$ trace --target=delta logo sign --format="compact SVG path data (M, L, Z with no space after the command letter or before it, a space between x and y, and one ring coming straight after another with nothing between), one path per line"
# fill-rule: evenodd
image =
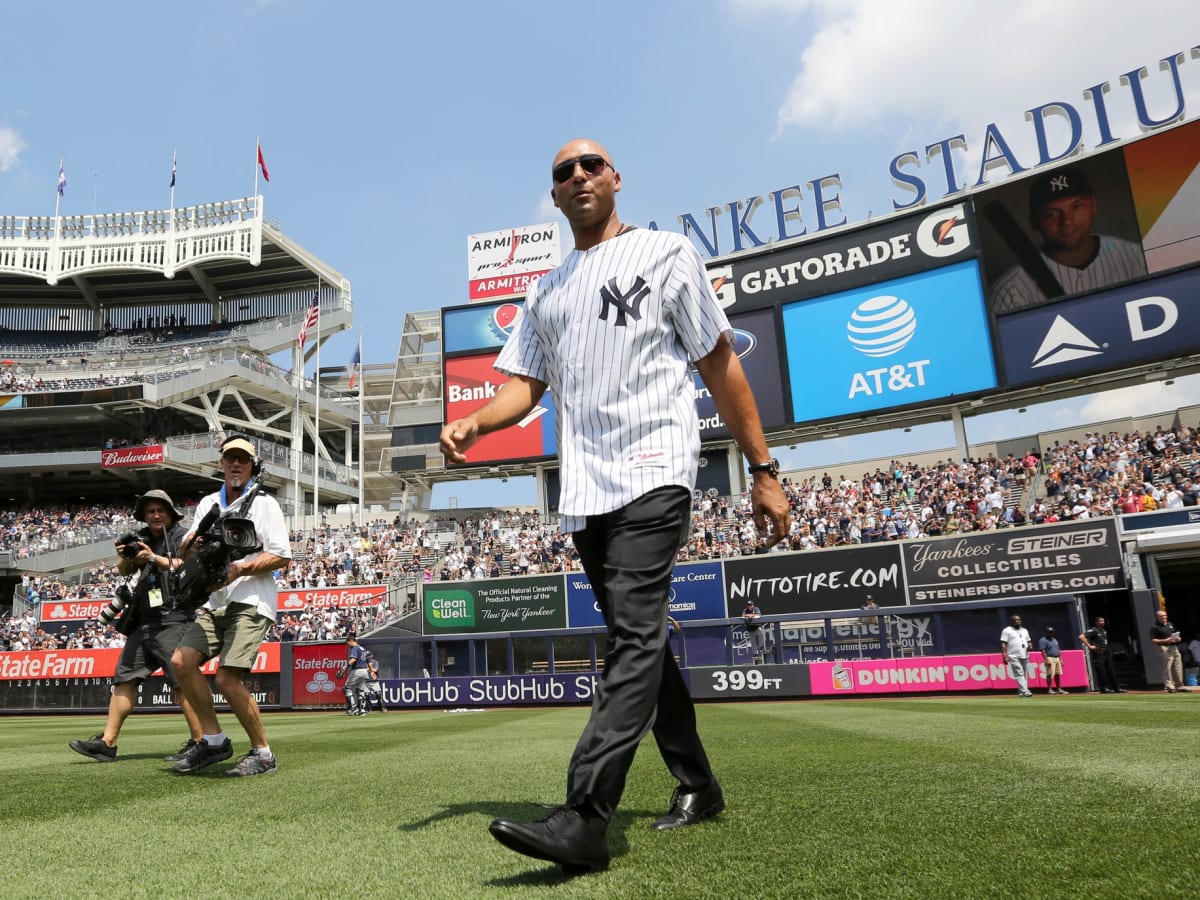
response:
M973 260L815 299L784 305L782 315L795 422L812 421L922 403L993 389L997 384L977 261Z

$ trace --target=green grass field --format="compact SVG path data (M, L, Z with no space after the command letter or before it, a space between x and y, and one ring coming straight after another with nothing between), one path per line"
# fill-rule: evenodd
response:
M665 809L673 785L649 738L639 753L610 835L614 859L609 871L567 880L556 867L515 854L493 841L485 828L493 816L538 818L536 804L562 802L567 758L588 714L582 709L397 712L354 719L331 713L268 715L267 728L281 767L275 775L224 780L225 762L197 776L175 776L161 759L186 737L181 717L138 715L126 722L117 763L98 764L68 750L67 741L100 731L100 717L0 718L0 812L5 848L0 897L462 897L533 892L565 897L1189 897L1195 893L1191 855L1200 841L1196 815L1200 695L945 698L710 705L700 708L701 728L730 807L721 817L694 828L658 834L647 827ZM246 749L244 735L231 715L221 716L239 754Z

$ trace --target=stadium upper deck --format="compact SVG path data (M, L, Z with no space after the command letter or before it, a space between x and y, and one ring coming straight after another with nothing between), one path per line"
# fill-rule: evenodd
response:
M322 389L318 417L313 383L305 381L296 337L315 292L320 291L320 330L311 332L305 350L311 356L320 341L351 326L353 309L349 280L266 221L260 196L173 209L71 216L0 216L0 365L20 372L0 397L0 414L7 452L0 455L0 492L16 501L87 497L95 501L122 500L149 486L193 492L211 484L213 448L192 449L163 441L161 463L107 465L102 452L108 438L144 444L148 435L215 434L236 430L250 433L273 450L267 461L268 481L288 510L311 507L314 457L322 461L318 490L322 504L357 501L358 489L353 462L357 402L347 394ZM270 356L292 349L290 368L273 365ZM300 484L294 477L297 469L308 473Z

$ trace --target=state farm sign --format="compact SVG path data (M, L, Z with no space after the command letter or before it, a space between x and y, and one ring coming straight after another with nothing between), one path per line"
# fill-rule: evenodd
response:
M345 608L359 606L378 606L387 595L387 585L365 585L324 588L280 590L278 600L279 613L298 612L309 606L316 608Z
M162 445L145 445L147 446L130 447L101 451L101 468L109 468L156 465L162 463L164 459L164 453Z
M102 610L109 604L110 598L96 600L73 600L51 601L42 603L40 607L42 623L91 620L97 618Z

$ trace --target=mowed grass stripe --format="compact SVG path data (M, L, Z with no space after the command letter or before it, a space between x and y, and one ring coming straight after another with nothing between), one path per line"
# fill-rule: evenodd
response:
M172 775L160 756L176 749L184 734L179 716L136 716L127 723L117 764L95 764L68 750L66 741L101 730L99 717L11 718L0 721L0 811L20 867L0 874L0 896L321 897L352 888L357 896L467 897L551 887L553 896L653 897L828 896L1182 896L1192 881L1186 862L1200 835L1190 821L1199 697L1120 696L1070 698L963 698L709 705L700 708L701 729L730 804L727 813L701 827L660 835L647 827L665 809L673 784L648 738L634 763L622 808L609 831L615 859L609 872L566 881L556 868L510 853L487 836L486 823L497 814L529 819L541 814L533 804L562 801L567 760L587 716L585 709L512 709L474 713L394 712L355 719L336 714L270 714L266 724L281 764L278 774L250 779ZM221 717L241 754L245 738L231 716Z

